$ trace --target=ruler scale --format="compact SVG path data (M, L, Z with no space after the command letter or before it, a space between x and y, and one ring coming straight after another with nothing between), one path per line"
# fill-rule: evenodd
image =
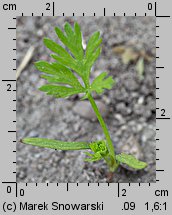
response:
M2 0L0 4L1 16L0 22L1 24L1 107L1 144L0 165L1 169L0 180L0 186L1 192L0 196L1 202L1 214L69 214L116 214L170 214L172 208L170 202L171 186L171 171L170 160L172 147L170 141L171 140L170 131L172 127L171 116L172 105L171 104L170 93L172 89L170 79L172 76L170 72L171 54L171 38L172 34L171 21L171 1L141 1L133 0L129 2L123 0L119 1L94 2L89 0L85 2L76 0L71 3L65 0L61 2L40 0L27 2L19 0L15 0L12 2ZM16 70L16 16L156 16L156 123L156 183L82 183L16 183L16 80L15 76ZM76 210L77 206L80 209ZM82 203L83 211L81 208Z

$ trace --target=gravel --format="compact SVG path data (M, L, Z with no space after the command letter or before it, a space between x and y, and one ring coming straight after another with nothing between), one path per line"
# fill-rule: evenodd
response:
M89 36L95 31L100 30L103 40L102 49L102 53L95 65L91 74L91 81L103 71L108 71L111 76L116 80L116 84L112 90L106 92L102 95L94 95L97 103L108 126L117 154L127 147L128 141L130 140L128 147L129 152L135 149L148 164L147 169L140 171L132 171L121 166L111 178L110 182L156 182L156 169L155 136L156 130L155 75L155 17L17 17L17 66L19 65L28 49L32 44L35 48L35 52L31 61L21 74L17 82L17 182L105 182L109 182L107 165L102 161L94 163L88 163L84 162L85 154L83 151L58 151L50 149L45 149L21 144L19 140L24 137L43 137L68 141L91 141L104 138L103 133L99 124L87 101L80 101L81 96L74 96L68 99L55 99L46 95L37 89L46 82L40 78L39 72L34 68L33 63L38 60L43 60L52 61L49 56L50 52L44 46L42 41L43 37L49 37L58 41L54 32L54 26L60 26L61 28L66 20L72 24L76 21L80 24L83 32L84 44L88 41ZM127 65L123 64L119 55L115 55L113 51L114 47L121 43L126 44L130 43L137 47L145 50L153 55L153 60L145 65L144 79L140 80L133 64Z

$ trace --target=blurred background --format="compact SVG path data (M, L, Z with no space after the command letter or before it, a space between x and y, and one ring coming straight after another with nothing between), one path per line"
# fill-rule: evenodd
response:
M17 17L17 68L21 68L21 64L24 58L30 59L21 70L17 82L17 182L109 182L143 182L156 182L156 163L155 142L156 120L156 94L155 90L156 84L156 78L155 69L156 65L155 52L155 17ZM49 57L50 51L43 44L43 38L48 37L57 42L59 42L54 30L55 25L62 28L66 21L72 24L76 21L80 24L83 35L83 47L85 47L91 34L99 30L103 39L102 46L102 52L92 70L91 77L91 81L103 71L108 71L116 81L116 84L111 91L107 91L102 95L93 95L108 127L117 153L124 151L128 153L133 154L138 158L148 163L148 167L144 170L138 172L128 169L124 166L119 169L110 180L108 176L108 168L104 162L88 163L84 162L85 155L83 151L58 151L49 149L45 149L22 144L18 141L25 137L43 137L68 141L91 141L104 138L101 128L88 102L86 101L80 101L80 96L74 96L67 99L56 99L46 95L38 90L39 87L47 82L40 78L40 74L35 68L33 63L39 60L54 61Z

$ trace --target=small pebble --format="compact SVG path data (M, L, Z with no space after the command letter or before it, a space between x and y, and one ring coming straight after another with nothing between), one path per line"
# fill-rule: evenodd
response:
M94 121L97 119L95 114L92 108L90 103L88 102L90 101L81 101L77 102L73 108L73 112L86 119ZM106 117L108 112L108 108L105 104L100 101L96 101L97 107L98 105L99 110L103 117Z

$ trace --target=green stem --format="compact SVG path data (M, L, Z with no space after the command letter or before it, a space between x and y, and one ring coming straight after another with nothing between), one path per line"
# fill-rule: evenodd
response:
M97 117L101 126L103 131L106 138L106 142L109 153L110 159L110 163L107 158L106 161L109 166L110 170L111 171L113 172L118 166L118 165L115 158L115 151L110 135L106 125L103 119L95 102L91 94L92 93L88 93L88 98Z

